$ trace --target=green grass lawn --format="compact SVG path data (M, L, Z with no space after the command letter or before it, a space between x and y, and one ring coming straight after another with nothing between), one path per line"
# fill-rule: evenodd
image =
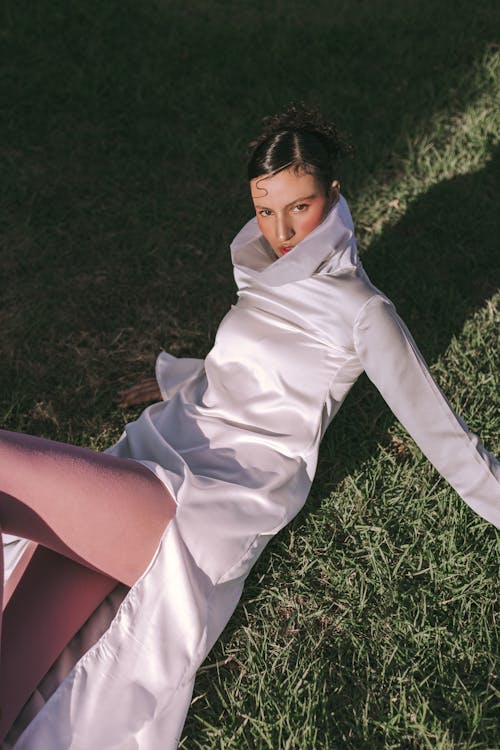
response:
M1 11L2 70L1 205L0 426L97 448L108 447L139 409L119 410L112 401L118 389L150 375L157 352L164 348L179 356L205 356L220 320L235 297L227 244L252 213L245 180L245 144L258 133L260 119L293 99L316 103L349 134L356 154L339 165L339 178L354 215L364 264L373 281L394 300L451 402L492 451L499 451L495 352L498 334L499 178L500 5L492 0L401 0L235 1L33 0L28 7L6 0ZM498 536L492 527L474 514L434 471L363 376L353 390L322 444L317 478L305 509L266 549L251 574L238 610L201 670L181 746L185 749L267 748L495 750L500 747L497 632Z

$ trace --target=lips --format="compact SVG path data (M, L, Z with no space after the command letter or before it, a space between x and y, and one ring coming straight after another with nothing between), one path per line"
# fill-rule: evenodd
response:
M293 249L293 246L281 246L281 249L280 247L281 252L285 254L289 252Z

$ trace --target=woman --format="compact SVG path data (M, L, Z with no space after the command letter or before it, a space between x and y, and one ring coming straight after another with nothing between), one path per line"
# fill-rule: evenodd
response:
M474 510L500 527L500 466L453 411L432 378L412 338L390 301L370 283L358 259L350 212L335 179L334 162L343 145L335 126L324 122L317 112L293 108L271 119L252 149L248 173L256 217L246 224L231 245L239 300L221 322L213 348L204 361L160 354L155 372L162 400L147 408L105 455L17 435L1 435L1 485L0 522L6 532L28 537L65 557L37 550L5 610L6 641L11 653L23 612L32 612L36 572L50 566L56 590L85 575L87 599L78 609L81 622L117 580L131 587L112 623L69 673L15 743L16 750L82 748L157 750L176 747L190 700L195 673L234 610L249 570L266 544L303 506L314 476L320 439L363 369L432 463ZM75 621L38 645L39 665L21 664L19 654L2 669L2 684L22 673L15 699L3 692L4 732L61 647L80 624ZM154 395L158 386L149 383L122 394L125 404Z

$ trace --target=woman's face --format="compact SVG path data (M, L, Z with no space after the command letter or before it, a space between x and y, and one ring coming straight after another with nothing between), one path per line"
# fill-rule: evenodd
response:
M326 192L313 175L289 169L279 172L271 176L263 176L255 178L250 181L252 197L260 230L279 258L290 251L322 222L331 207L338 197L338 182L333 182L330 191Z

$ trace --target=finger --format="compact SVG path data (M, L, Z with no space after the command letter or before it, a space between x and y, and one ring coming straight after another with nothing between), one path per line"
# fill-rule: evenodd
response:
M117 395L113 400L118 406L126 406L131 405L134 401L134 395L126 392L122 392Z

